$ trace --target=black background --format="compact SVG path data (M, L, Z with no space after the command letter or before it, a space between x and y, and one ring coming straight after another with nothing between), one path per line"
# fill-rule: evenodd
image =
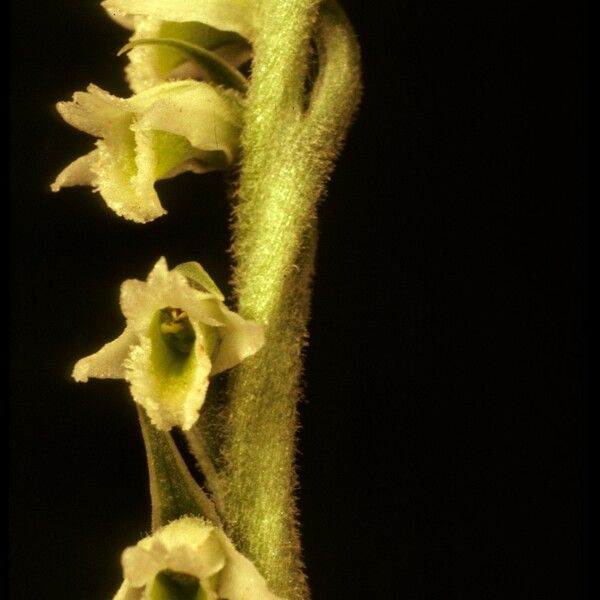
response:
M519 0L450 3L426 0L385 3L344 1L363 46L365 83L363 103L320 209L320 243L305 377L307 398L301 407L299 498L305 556L315 600L374 598L445 599L574 598L583 596L586 538L582 536L582 503L587 497L582 436L588 416L585 349L588 218L586 179L586 14L581 4ZM149 530L149 511L144 458L133 404L122 381L75 384L68 378L73 363L119 333L123 325L117 302L119 284L128 277L144 278L160 254L173 263L198 259L227 290L227 208L221 175L183 176L157 185L169 216L144 227L123 221L105 209L100 197L81 187L51 195L47 187L64 165L90 148L93 140L63 123L52 107L92 81L118 95L128 95L116 53L127 33L110 21L95 0L65 0L36 3L12 2L11 135L11 592L13 599L109 599L120 582L119 552Z

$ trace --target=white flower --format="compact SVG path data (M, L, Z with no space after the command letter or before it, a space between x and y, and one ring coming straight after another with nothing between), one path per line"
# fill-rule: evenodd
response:
M101 3L111 17L134 32L129 41L133 42L146 38L166 38L184 41L211 50L235 67L247 61L251 55L250 41L254 38L256 30L256 3L249 0L106 0ZM127 79L133 92L139 92L168 79L179 79L187 77L205 77L199 65L174 48L144 45L133 48L128 54L130 62L126 68Z
M264 579L250 561L236 550L222 530L199 518L184 517L170 523L123 552L122 559L124 582L113 600L215 600L219 599L236 600L282 600L270 592Z
M222 293L198 263L185 263L169 272L165 259L161 257L145 281L127 280L121 286L120 304L127 323L124 331L118 338L102 347L99 351L78 361L73 369L73 378L83 383L90 378L124 378L129 382L133 399L145 409L152 422L158 429L167 430L176 425L187 431L196 421L208 388L209 377L232 367L259 350L264 341L262 327L254 322L245 320L224 306Z
M167 82L127 99L117 98L91 84L86 92L75 92L72 102L62 102L57 105L58 111L69 124L99 138L95 150L71 163L60 173L51 187L54 192L66 186L91 185L99 191L108 206L119 215L137 222L147 222L165 214L154 187L154 182L187 171L200 173L231 165L237 158L239 135L242 124L242 110L240 98L236 93L216 88L204 82L190 81Z

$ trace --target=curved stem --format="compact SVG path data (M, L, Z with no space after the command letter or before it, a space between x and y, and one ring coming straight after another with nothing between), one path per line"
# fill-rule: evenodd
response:
M300 396L300 378L302 366L302 351L306 341L306 324L309 315L310 283L312 279L317 231L313 228L308 232L300 260L288 277L288 284L278 306L278 313L272 316L265 345L255 359L243 361L230 377L230 390L232 401L228 445L225 454L229 484L224 519L237 543L255 563L274 591L289 600L308 598L308 590L303 570L297 524L294 492L297 484L294 466L297 423L297 402Z
M296 406L300 395L301 357L309 311L311 281L316 240L315 208L360 96L359 53L353 31L341 8L331 2L322 8L315 33L320 56L320 72L305 114L302 108L310 36L318 5L314 0L262 0L261 33L255 45L255 57L248 97L246 124L242 140L243 157L238 204L235 211L233 253L237 263L234 279L241 315L264 323L266 339L263 350L234 369L229 379L230 406L224 455L228 485L224 519L239 549L252 559L276 593L292 600L309 597L302 567L296 522L294 460L297 423Z

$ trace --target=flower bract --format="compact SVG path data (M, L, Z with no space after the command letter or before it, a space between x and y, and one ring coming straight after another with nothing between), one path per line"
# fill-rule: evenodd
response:
M209 377L232 367L259 350L264 341L262 328L258 323L246 320L226 307L222 295L214 283L198 263L185 263L169 271L165 259L161 257L145 281L127 280L121 286L120 305L127 322L124 332L116 339L102 347L99 351L78 361L73 369L73 379L84 382L91 378L123 378L129 382L133 399L144 408L152 422L158 429L167 430L176 425L187 431L196 421L208 388Z

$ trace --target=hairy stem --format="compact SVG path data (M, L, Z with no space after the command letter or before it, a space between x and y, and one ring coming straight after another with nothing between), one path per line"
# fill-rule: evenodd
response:
M228 485L224 519L240 550L252 558L275 592L289 600L300 600L308 597L298 538L294 492L296 481L294 467L297 422L296 407L300 395L301 353L305 341L316 238L315 208L360 95L360 73L358 48L349 23L338 5L327 3L317 15L318 3L313 0L262 0L260 34L255 44L255 56L249 91L245 130L242 138L243 158L238 203L235 214L233 252L236 262L234 281L241 315L265 324L266 338L264 349L234 369L229 379L230 409L224 453ZM304 92L310 36L314 34L319 54L319 74L306 110Z
M290 282L280 303L281 311L274 315L269 328L268 339L257 360L245 361L231 378L231 390L233 401L228 453L227 458L229 469L229 493L226 504L226 519L238 543L252 559L277 593L290 600L309 597L302 565L294 499L296 481L294 469L295 447L295 435L297 427L296 405L300 395L301 353L305 343L316 236L313 229L308 235L307 246L302 253L301 261L289 276Z

